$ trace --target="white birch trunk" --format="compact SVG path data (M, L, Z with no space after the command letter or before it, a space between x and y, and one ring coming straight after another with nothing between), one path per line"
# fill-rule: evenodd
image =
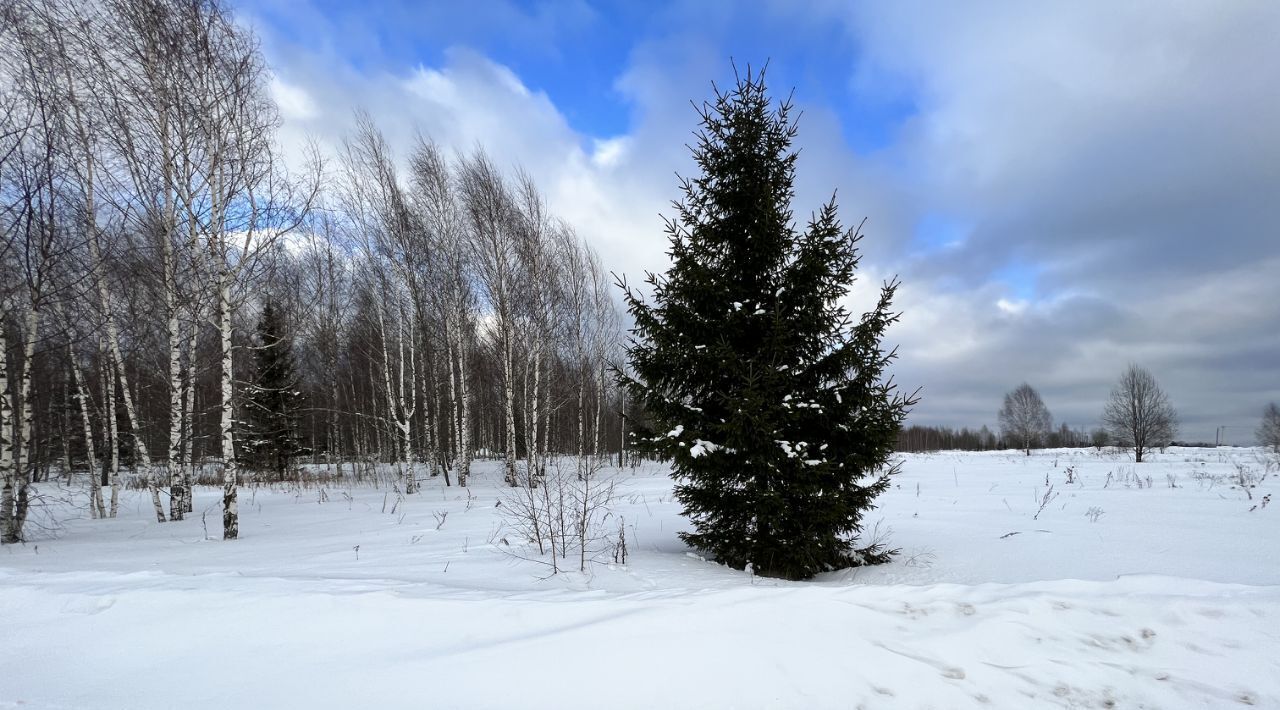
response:
M167 465L170 489L170 519L175 521L184 519L185 507L181 464L183 419L181 354L182 346L178 309L176 303L176 264L171 241L167 235L162 235L163 242L162 249L165 287L166 329L168 348L169 422L169 432L167 456Z
M328 440L329 444L329 456L331 460L336 458L336 467L338 478L343 477L343 452L339 441L340 435L335 410L339 405L339 388L337 376L336 353L331 352L329 363L329 370L331 386L332 405L327 415L329 434Z
M603 406L606 395L606 381L607 373L605 360L602 356L599 362L599 374L597 396L595 406L595 420L593 430L593 456L598 459L601 453L602 441L602 434L601 429Z
M525 468L528 486L535 486L537 482L536 469L532 459L532 454L534 447L534 441L531 430L531 424L532 410L530 392L530 384L532 380L532 357L531 353L525 356L523 364L523 376L521 384L522 389L520 394L522 406L522 415L521 428L524 433L526 442L525 461Z
M532 470L536 475L537 480L542 481L545 477L545 469L542 462L540 432L542 428L541 416L542 362L542 345L540 341L533 357L533 372L534 376L531 407L531 434L529 456Z
M7 340L5 328L0 327L0 543L17 543L20 538L12 528L16 516L15 501L17 482L15 455L15 440L16 431L15 410L11 396L7 354Z
M101 276L102 264L97 242L95 185L96 181L95 159L90 136L73 89L70 94L70 107L83 154L84 163L83 184L85 236L90 246L90 275L98 287L101 305L106 305L105 286ZM107 514L104 505L94 449L92 427L88 407L89 398L75 356L74 348L68 344L69 359L80 407L90 473L89 490L91 517L105 518ZM63 63L68 87L76 86L70 75L70 63Z
M505 481L508 486L517 486L516 469L516 434L515 393L513 365L513 350L509 331L510 325L504 322L502 338L503 354L502 359L506 433L505 472Z
M460 440L460 431L458 411L458 394L457 377L455 371L456 359L454 333L452 321L446 320L445 344L446 348L445 357L445 365L448 371L448 384L446 408L448 415L448 422L452 439L452 469L458 472L461 461ZM459 475L459 485L465 485L465 477Z
M584 479L586 467L585 462L586 437L585 426L586 417L585 412L585 405L586 378L585 371L579 379L577 397L577 409L578 413L577 422L578 459L577 464L579 481ZM585 365L584 359L580 356L579 360Z
M194 400L196 391L198 330L197 326L199 313L195 316L189 332L187 369L184 381L183 404L183 453L182 460L183 478L182 485L184 513L193 513L193 485L195 472L194 447Z
M403 318L403 311L398 319L397 346L398 351L396 393L394 400L389 399L389 409L395 424L397 437L393 447L398 443L401 451L397 452L400 463L399 476L401 490L407 494L411 492L412 465L410 461L410 442L411 426L403 419L404 401L404 376L405 372Z
M126 414L135 444L137 461L140 473L146 480L151 493L153 506L158 522L165 522L166 518L161 501L157 482L152 467L152 462L149 452L141 434L127 374L119 345L118 330L108 302L105 316L109 347L112 361L120 387ZM106 294L106 288L102 286L99 293Z
M458 447L458 475L459 485L465 487L469 478L472 455L471 428L471 400L467 367L468 361L465 334L460 332L458 353L459 371L460 404L461 410L459 426Z
M234 395L231 304L230 299L230 284L231 274L224 268L220 275L218 285L218 308L221 364L220 383L220 418L221 452L223 471L223 540L233 540L238 538L237 469L234 446Z
M383 382L388 411L388 418L399 431L399 418L396 411L394 390L392 384L391 365L387 340L385 317L380 306L378 312L380 337L383 359ZM405 477L404 462L400 461L397 465L397 483L402 492L406 484ZM395 458L397 453L393 446L390 456ZM401 368L403 363L401 358Z
M397 477L400 490L407 494L417 492L416 476L414 472L412 437L412 419L416 411L416 391L417 387L416 350L411 331L406 345L404 324L405 318L404 308L399 308L397 343L398 360L396 374L393 379L386 333L385 316L379 308L379 321L383 359L383 381L389 418L393 427L392 457L398 453ZM406 380L406 348L409 367Z
M96 455L93 437L93 431L89 409L89 396L76 358L74 348L68 343L68 352L75 391L75 396L79 404L83 434L85 439L86 453L89 471L89 497L91 518L106 518L106 512L96 462Z
M116 385L114 373L115 369L109 350L103 347L100 341L99 352L103 354L103 363L102 380L105 423L110 444L108 473L111 492L109 518L117 517L121 484L119 469L119 433L115 393Z
M165 522L166 518L160 496L158 483L149 451L141 435L132 393L128 383L125 367L117 346L113 359L116 364L122 399L125 406L125 412L130 424L130 430L135 443L135 454L138 466L151 494L152 503L157 522Z
M405 341L403 324L407 317L402 310L401 314L400 343L402 355L400 365L400 410L399 415L401 432L403 439L403 457L407 471L405 493L416 493L418 489L413 452L412 428L412 420L417 408L417 370L416 345L411 326L408 341L409 372L407 382L405 378L403 350ZM407 403L405 397L406 381L409 390Z
M20 387L20 430L14 437L16 443L14 459L13 512L9 522L10 526L5 535L6 542L20 542L27 515L29 478L25 468L30 455L30 447L33 418L33 410L31 399L32 366L36 339L38 335L39 319L39 310L37 305L33 303L26 316L25 325L25 338L23 352L23 368Z
M433 352L429 352L429 363L424 369L424 380L421 395L422 406L426 419L425 426L428 433L428 446L431 475L435 475L436 466L440 466L446 487L451 486L451 468L446 460L446 449L444 443L451 434L446 428L452 429L452 416L444 416L447 404L440 401L443 396L437 397L437 355ZM427 387L428 377L432 386Z
M529 454L540 481L547 477L547 466L543 452L545 443L543 436L550 436L550 422L543 422L543 418L547 416L542 407L543 399L543 344L539 343L538 350L534 354L534 402L532 402L532 427L534 436Z

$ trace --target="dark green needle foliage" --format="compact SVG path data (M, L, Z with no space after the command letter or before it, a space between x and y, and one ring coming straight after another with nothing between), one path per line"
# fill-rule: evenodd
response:
M648 275L652 295L647 301L623 285L635 325L628 349L630 370L618 378L646 415L637 424L635 445L672 461L677 496L694 528L681 539L731 567L789 579L804 579L828 570L886 561L893 552L876 543L857 546L864 518L897 469L889 463L899 429L915 397L901 395L884 370L895 356L880 345L886 328L899 317L890 307L898 282L885 283L874 308L856 319L840 305L856 276L859 232L841 227L834 197L798 232L790 209L797 152L791 148L796 132L789 101L773 104L767 93L763 74L749 71L728 91L715 90L715 101L700 108L701 127L692 152L701 175L681 181L683 198L674 204L676 217L666 221L672 264L664 276Z
M291 458L302 452L297 436L298 424L298 412L301 405L298 379L294 365L291 340L287 337L283 315L269 300L265 305L257 326L257 342L254 351L255 370L254 379L248 394L248 433L244 445L249 463L259 470L272 473L278 481L284 479Z

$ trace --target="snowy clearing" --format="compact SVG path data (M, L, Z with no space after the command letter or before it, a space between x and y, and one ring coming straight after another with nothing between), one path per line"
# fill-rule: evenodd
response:
M207 540L199 513L209 509L209 538L218 537L217 491L197 489L195 517L157 525L145 495L131 491L117 520L89 520L74 500L53 507L62 527L0 552L0 708L359 707L703 708L1280 707L1280 504L1262 501L1279 488L1276 460L1257 449L1171 449L1138 466L1122 455L1085 450L911 455L873 516L902 552L892 565L832 573L805 584L762 579L695 558L674 537L683 524L662 466L617 472L619 498L613 512L625 521L630 556L626 565L596 564L589 575L560 574L511 554L496 506L501 475L491 463L478 467L471 495L433 479L391 514L385 490L339 487L242 491L240 541Z

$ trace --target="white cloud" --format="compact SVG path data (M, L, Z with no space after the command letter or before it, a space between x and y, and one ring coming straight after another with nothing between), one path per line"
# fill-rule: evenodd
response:
M1001 298L996 301L997 308L1002 312L1014 316L1019 315L1026 311L1029 304L1024 300L1012 300Z
M609 139L595 139L591 158L592 164L599 168L611 168L619 165L628 158L629 141L625 136Z
M287 84L274 75L270 80L269 88L272 98L275 102L283 119L287 121L305 122L315 118L318 114L315 104L305 89Z

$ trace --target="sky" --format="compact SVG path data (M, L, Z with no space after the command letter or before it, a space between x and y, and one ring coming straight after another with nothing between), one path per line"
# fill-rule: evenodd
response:
M679 193L677 176L694 174L688 148L698 121L693 107L733 80L735 67L768 65L768 83L777 98L791 94L800 116L795 214L801 221L835 191L847 226L865 220L862 270L849 299L856 309L869 305L882 281L898 276L901 321L886 338L900 349L894 381L921 394L910 423L993 427L1003 394L1025 381L1039 390L1058 423L1092 429L1115 381L1130 362L1151 369L1179 412L1183 440L1213 441L1220 426L1226 442L1250 444L1265 404L1280 401L1280 47L1280 4L1269 0L1094 3L760 1L603 2L239 0L236 15L257 32L273 72L271 90L281 109L283 148L299 156L307 140L334 147L351 128L356 109L367 111L395 144L406 150L419 133L460 154L482 146L499 165L521 166L535 177L553 206L600 254L604 267L634 280L667 267L662 219Z

